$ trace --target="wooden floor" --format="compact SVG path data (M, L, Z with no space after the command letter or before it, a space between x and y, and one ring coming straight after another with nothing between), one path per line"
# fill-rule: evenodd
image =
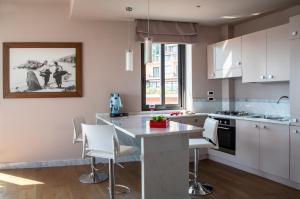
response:
M78 177L81 173L85 173L90 168L87 166L72 166L70 167L47 168L37 169L5 170L0 171L0 199L98 199L103 199L107 198L107 182L94 185L89 185L78 183ZM215 188L215 193L202 198L211 199L300 199L300 191L290 188L242 171L208 160L203 160L200 164L201 179L212 184ZM118 195L117 198L128 199L140 199L140 163L125 163L126 169L117 168L118 182L128 185L133 189L133 193L122 195Z

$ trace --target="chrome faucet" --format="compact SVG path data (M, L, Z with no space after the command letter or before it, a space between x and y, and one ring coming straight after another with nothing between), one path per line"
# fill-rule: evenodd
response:
M285 99L289 99L289 97L287 96L282 96L277 100L277 104L279 104L281 100L285 98Z

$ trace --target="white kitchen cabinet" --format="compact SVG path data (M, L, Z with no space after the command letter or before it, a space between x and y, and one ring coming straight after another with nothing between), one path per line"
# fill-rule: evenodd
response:
M290 180L294 181L295 182L300 183L300 127L292 126L290 128Z
M262 30L264 31L261 31L242 36L242 69L243 71L242 80L244 83L249 82L262 82L266 81L266 65L267 57L266 59L267 53L266 49L267 47L266 38L266 34L267 34L266 30Z
M226 78L233 77L241 76L241 58L241 37L231 39L221 42L215 44L215 67L216 73L221 75L222 78Z
M289 177L289 126L285 125L266 123L261 123L260 126L260 169L265 172L271 174L282 177L288 179Z
M257 169L259 168L259 123L255 122L240 120L236 120L236 154L237 162L242 165L246 166L250 168Z
M289 37L291 39L300 39L300 15L296 15L298 16L291 17L290 20Z
M290 71L289 67L290 63L290 58L289 33L289 27L288 23L283 25L279 26L265 30L242 36L242 64L243 74L242 79L243 83L252 82L264 82L285 81L289 81L290 77L289 78Z
M241 37L236 37L238 38L231 39L208 46L207 50L208 68L208 79L228 78L235 77L239 77L242 75L241 62Z
M208 79L214 79L216 78L215 69L215 51L213 50L215 50L214 46L216 45L212 44L214 45L209 45L207 48L207 57L208 73Z
M290 41L291 51L290 49L291 57L291 66L290 71L291 69L290 76L290 103L291 119L292 125L300 126L300 92L299 94L300 76L300 39L295 39Z
M289 81L290 77L290 54L289 31L289 24L283 24L285 25L278 26L267 30L267 70L266 77L268 81Z

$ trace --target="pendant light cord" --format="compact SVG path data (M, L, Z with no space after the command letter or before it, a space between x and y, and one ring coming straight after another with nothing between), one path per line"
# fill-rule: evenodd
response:
M131 47L130 46L130 36L131 32L130 21L130 11L128 11L128 20L129 18L128 25L128 49L129 51Z
M148 4L148 39L150 36L150 0L147 0Z
M131 15L130 14L133 10L133 8L131 7L126 7L126 10L128 14L128 50L131 50L131 44L130 40L131 28L130 19Z

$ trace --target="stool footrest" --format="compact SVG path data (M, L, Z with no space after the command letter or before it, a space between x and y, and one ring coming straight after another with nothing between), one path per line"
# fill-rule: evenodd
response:
M108 174L104 172L99 172L99 171L94 173L82 174L79 178L80 182L86 184L95 184L103 182L108 180Z
M131 189L127 186L119 184L116 184L115 186L115 190L116 194L121 194L130 193L131 191ZM110 190L109 186L108 189L109 190Z

